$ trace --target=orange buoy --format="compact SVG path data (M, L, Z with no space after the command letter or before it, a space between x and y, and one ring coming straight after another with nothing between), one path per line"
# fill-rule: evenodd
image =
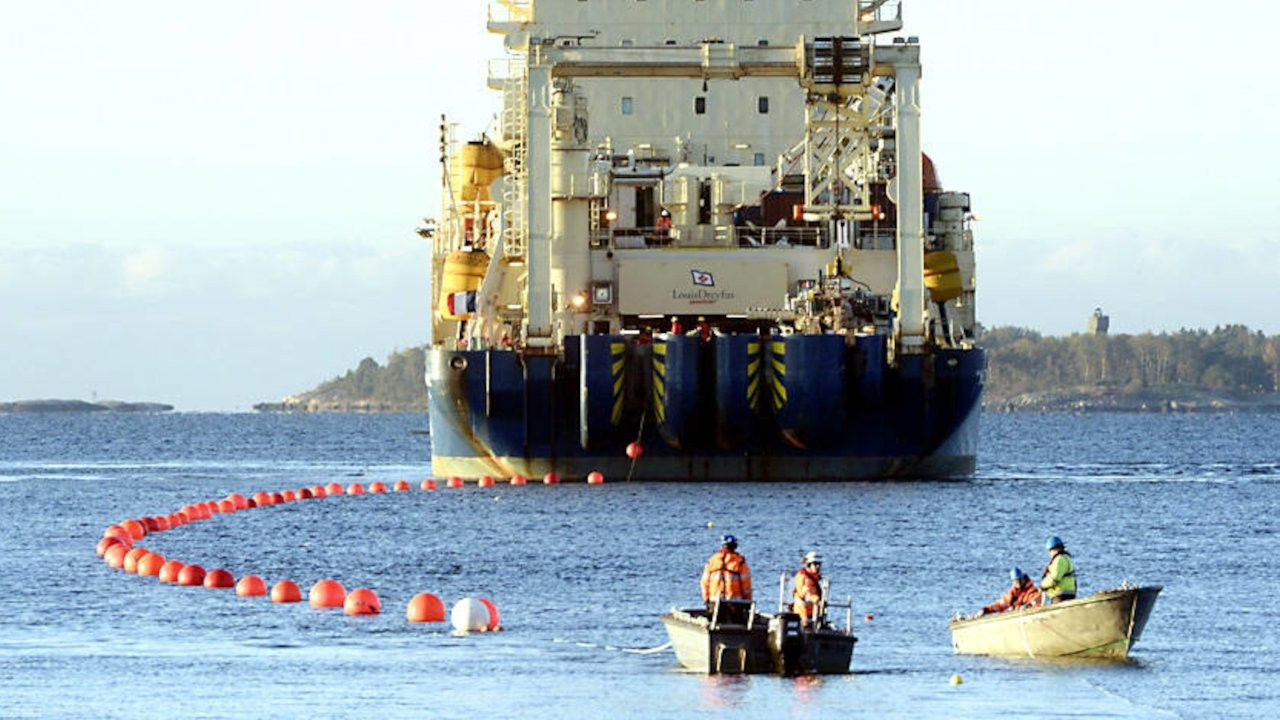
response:
M258 491L252 495L251 500L259 507L264 507L272 504L272 499L270 495L264 491Z
M640 458L643 454L643 447L641 443L637 441L638 442L633 442L627 445L626 452L627 457L634 460Z
M443 622L445 618L445 606L440 597L430 593L419 593L412 598L406 610L406 619L412 623L435 622Z
M259 577L255 575L247 575L242 577L235 586L236 595L241 597L260 596L265 596L267 591L264 581Z
M259 507L259 503L252 498L247 499L247 509L253 509Z
M274 603L292 603L301 601L301 594L300 589L295 582L286 579L277 582L273 587L271 591L271 601Z
M348 594L343 603L343 607L345 615L368 615L379 614L381 609L380 599L373 590L366 588L358 588L353 590Z
M148 534L160 531L159 530L159 525L154 517L144 517L139 519L139 520L147 531Z
M137 574L140 576L153 577L158 575L166 560L160 553L149 552L140 558L137 564Z
M114 545L121 545L123 544L119 538L114 536L107 536L100 539L97 544L95 550L97 557L103 557L108 549Z
M178 511L167 516L171 530L182 526L186 524L184 515Z
M381 481L376 481L368 486L368 491L371 493L384 493L387 491L387 487L385 483Z
M511 478L510 483L512 485L527 485L527 480L524 476L520 474L516 474Z
M341 495L345 493L342 485L336 482L332 482L325 486L326 496Z
M351 483L346 490L347 495L361 495L365 494L365 489L363 485L359 483Z
M281 494L282 501L287 502L291 502L296 501L297 497L295 493L292 489L285 489Z
M114 537L127 547L132 547L134 539L130 533L120 525L110 525L104 531L103 538L107 538Z
M447 481L447 488L460 488L464 486L464 482L462 478L458 476L451 476Z
M558 475L554 472L548 472L543 479L543 483L546 485L554 485L559 484L560 480Z
M603 474L598 471L593 471L587 475L587 480L588 484L604 484L604 478Z
M486 629L492 631L500 630L500 615L495 603L484 597L478 597L478 601L488 610L489 622Z
M226 499L231 500L237 510L242 510L247 509L247 498L243 495L239 493L233 493L228 495Z
M399 480L394 483L393 488L394 492L404 492L410 490L410 486L408 482L404 480Z
M314 485L311 489L314 498L323 498L327 496L327 492L324 486L320 485Z
M171 559L165 562L159 571L158 578L161 583L177 583L181 571L186 565L178 560Z
M134 547L127 552L124 558L123 569L127 572L136 574L138 561L150 551L142 547Z
M224 499L218 502L219 512L225 514L237 512L236 504L232 500Z
M310 488L305 488L305 487L298 490L297 495L298 499L310 499L314 498L314 494Z
M346 596L345 588L335 580L325 579L315 583L310 590L309 595L310 605L315 608L327 608L342 607Z
M490 488L495 486L495 479L491 476L485 475L480 478L478 482L478 486L484 488Z
M864 616L864 620L868 622L870 622L874 619L872 614L867 614L865 615Z
M422 481L420 486L421 490L433 490L437 489L437 485L435 481L431 479L426 479Z
M273 492L269 494L270 504L275 505L281 504L285 502L283 494L279 492Z
M129 549L124 545L120 543L116 543L109 548L104 552L103 558L109 568L118 569L122 569L125 557Z
M234 509L234 504L224 500L222 501L209 501L206 505L210 514L218 514L224 512L224 503L229 503L228 507L230 507L232 512ZM247 507L253 507L252 501L250 500Z
M147 533L144 525L137 520L130 519L122 522L120 526L128 532L134 541L141 540Z
M206 589L223 589L235 587L235 581L234 577L229 571L220 568L216 568L208 571L205 576L203 584Z
M184 566L178 573L177 584L181 586L201 586L206 578L206 573L202 566L194 564Z

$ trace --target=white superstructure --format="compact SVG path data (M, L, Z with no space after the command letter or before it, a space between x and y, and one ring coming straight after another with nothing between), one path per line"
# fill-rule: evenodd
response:
M446 126L441 148L450 162L444 212L435 240L434 282L438 292L474 291L474 306L436 315L434 341L474 348L511 346L529 352L554 352L565 335L617 333L663 328L672 315L738 331L759 323L790 332L894 332L894 352L915 352L929 344L967 344L974 328L974 275L967 195L941 192L921 156L918 47L913 38L877 39L901 28L901 3L882 0L504 0L491 4L489 29L504 35L509 59L491 65L490 85L503 94L501 126L491 141L502 168L487 174L459 164L461 146ZM447 262L473 250L486 253L472 283L459 283ZM953 290L926 292L926 253L956 270L932 268Z

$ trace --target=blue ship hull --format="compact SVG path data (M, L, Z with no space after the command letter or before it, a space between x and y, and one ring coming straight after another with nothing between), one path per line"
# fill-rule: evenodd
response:
M891 366L884 336L859 337L851 344L834 335L723 336L704 342L695 337L671 336L643 345L632 335L567 336L561 356L522 354L506 350L428 349L427 362L434 475L472 479L487 475L502 479L518 474L537 479L552 471L565 480L579 480L596 470L613 480L827 480L962 476L974 472L985 357L982 349L947 349L900 357ZM634 462L625 454L628 444L639 441L644 454Z

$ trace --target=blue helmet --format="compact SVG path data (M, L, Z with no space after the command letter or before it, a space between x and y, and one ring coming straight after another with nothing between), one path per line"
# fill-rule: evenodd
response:
M1016 581L1028 577L1024 571L1019 567L1014 566L1010 571L1010 581Z
M723 546L736 546L738 543L736 537L730 534L727 534L722 537L721 541Z
M1064 543L1060 537L1054 535L1047 538L1045 546L1046 550L1052 550L1056 548L1064 547Z

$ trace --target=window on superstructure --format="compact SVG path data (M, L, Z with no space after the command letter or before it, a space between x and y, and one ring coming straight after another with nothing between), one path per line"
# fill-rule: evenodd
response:
M702 96L694 97L694 110L695 114L702 115L706 114L706 97Z
M633 112L633 97L622 97L620 107L622 115L631 115Z
M759 114L767 114L769 111L769 98L766 96L762 96L757 98L757 110Z
M757 43L757 45L761 47L765 47L769 46L769 40L765 39L759 39Z
M765 165L765 157L764 153L758 153L760 152L754 154L753 158L753 162L754 166L760 167Z

